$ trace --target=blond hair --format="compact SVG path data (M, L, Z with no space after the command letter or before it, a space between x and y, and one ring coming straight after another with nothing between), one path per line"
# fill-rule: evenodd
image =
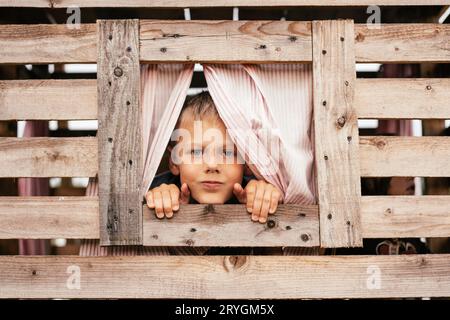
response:
M208 91L203 91L200 93L192 96L188 96L185 101L181 112L177 122L175 128L176 129L180 128L182 121L195 121L202 120L206 118L222 121L215 106L214 102L211 96ZM176 145L176 141L170 141L169 145L173 147Z

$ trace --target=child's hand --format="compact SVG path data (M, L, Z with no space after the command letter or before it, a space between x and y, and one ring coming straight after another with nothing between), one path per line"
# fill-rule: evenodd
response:
M244 190L239 183L235 183L233 192L240 203L246 203L247 211L252 214L252 220L262 223L266 223L268 214L272 214L276 211L278 204L282 202L281 193L275 186L262 180L251 180L246 186Z
M181 187L181 193L178 187L174 184L166 185L168 184L161 184L160 186L148 191L146 195L146 199L148 207L155 210L156 215L159 219L164 218L164 214L168 218L172 218L174 211L179 211L179 204L185 204L189 203L190 192L188 187L185 182Z

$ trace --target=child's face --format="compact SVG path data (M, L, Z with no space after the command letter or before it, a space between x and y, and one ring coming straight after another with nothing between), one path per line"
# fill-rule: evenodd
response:
M170 169L173 174L180 175L181 184L186 183L190 189L191 195L197 202L207 204L222 204L229 200L233 195L233 188L235 183L242 183L244 168L243 160L239 157L236 149L230 138L222 121L211 117L207 117L199 121L182 121L179 127L179 132L183 132L183 138L177 144L172 151ZM185 134L189 135L190 139L185 139ZM217 138L218 134L223 138Z

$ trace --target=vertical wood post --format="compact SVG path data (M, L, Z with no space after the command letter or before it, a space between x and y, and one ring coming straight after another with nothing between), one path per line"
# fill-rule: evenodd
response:
M325 21L313 21L312 26L313 56L313 77L315 148L315 158L320 218L320 235L322 247L353 247L362 246L362 241L360 217L360 203L361 193L359 156L358 152L359 142L357 115L353 107L354 91L356 78L354 44L354 25L352 20L329 20Z
M137 245L142 244L142 200L140 196L143 169L142 152L142 121L140 103L139 32L139 20L97 20L98 46L98 70L97 74L98 94L98 114L99 124L98 128L99 172L100 245Z

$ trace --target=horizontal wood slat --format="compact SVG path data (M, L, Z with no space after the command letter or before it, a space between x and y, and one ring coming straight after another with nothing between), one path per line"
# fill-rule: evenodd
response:
M301 6L368 6L372 5L387 6L398 6L405 5L409 6L428 5L445 5L450 3L448 0L338 0L266 0L262 1L258 0L166 0L154 0L150 1L146 0L112 0L108 1L102 0L85 0L81 2L78 0L60 0L56 1L42 0L0 0L0 7L29 7L66 8L70 6L75 6L83 8L90 7L134 7L157 8L184 8L233 7L274 7L278 6L282 7Z
M433 255L359 256L197 256L109 257L47 256L0 256L0 298L169 298L212 299L270 299L311 298L370 298L393 297L435 297L450 296L450 254Z
M266 224L252 222L249 215L243 205L181 205L181 213L176 213L175 219L157 219L154 212L144 205L144 245L153 246L263 246L300 246L305 247L320 246L319 229L319 220L317 206L285 205L279 207L276 215L270 215Z
M141 62L220 62L225 63L299 62L312 61L311 36L311 22L275 21L246 21L170 20L140 20L140 37L141 41L140 56ZM0 25L0 63L96 63L96 24L82 24L80 29L68 29L66 25L36 25ZM443 24L382 24L379 29L369 29L366 24L355 24L355 62L450 62L450 26Z
M94 177L98 171L97 138L93 137L65 138L34 137L30 138L7 138L1 137L0 142L0 177Z
M361 209L362 229L363 237L368 238L375 238L426 237L450 237L450 196L364 196L361 200Z
M61 238L88 239L92 238L99 239L99 204L98 197L0 197L0 238L5 239L46 239Z
M354 106L358 114L358 118L367 119L450 119L450 79L444 78L432 78L400 79L388 78L366 79L359 78L356 82Z
M362 136L360 139L360 158L361 176L366 177L389 177L393 176L416 177L450 177L450 137L404 137L382 136Z
M192 245L199 246L203 243L225 245L229 243L238 244L235 238L254 246L253 240L258 239L258 247L269 241L276 243L291 241L298 245L298 235L311 229L315 222L314 214L317 210L317 206L309 207L290 205L290 211L285 209L289 206L281 204L276 214L269 217L276 222L272 229L266 224L252 223L245 209L241 209L240 214L236 211L225 223L222 218L226 211L224 206L218 205L214 206L216 212L205 216L200 215L207 210L207 205L182 208L171 220L159 220L154 217L149 209L144 204L144 242L156 245ZM0 239L15 239L19 238L36 239L68 238L81 239L99 239L99 222L98 197L0 197ZM450 196L362 196L361 201L361 221L363 238L431 237L450 237ZM236 232L245 227L245 235L253 235L244 239L244 233ZM158 239L154 239L152 231L157 231ZM308 246L316 239L312 238L310 244L304 243L300 246ZM184 221L187 225L176 229ZM318 230L309 233L316 235ZM166 236L164 232L173 232ZM297 216L304 213L305 217ZM286 231L288 225L292 227ZM186 243L190 238L192 242ZM217 226L211 223L216 222Z
M97 119L97 95L96 80L77 80L20 80L0 81L0 120L78 120ZM388 78L368 79L358 78L356 82L354 106L358 114L358 118L365 119L450 119L450 79L445 78L401 79Z
M96 80L80 80L72 79L70 80L20 80L0 81L0 120L82 120L97 119L97 93Z
M98 171L97 138L93 137L69 138L36 138L0 138L0 177L94 177ZM410 176L437 177L450 177L450 166L448 165L450 157L450 137L403 137L381 136L360 136L360 156L361 176L368 177Z

